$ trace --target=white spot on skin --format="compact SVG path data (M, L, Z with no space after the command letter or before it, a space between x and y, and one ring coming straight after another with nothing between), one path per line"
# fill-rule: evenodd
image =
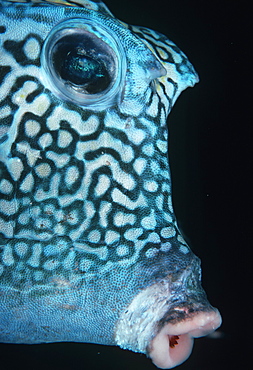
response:
M66 250L66 246L64 244L62 245L59 243L55 244L49 244L45 246L43 246L43 254L48 257L51 256L58 255L62 253Z
M87 201L85 205L85 207L86 213L89 218L92 218L94 216L95 212L94 206L92 202L88 201Z
M15 250L19 257L21 257L21 258L25 256L28 250L28 247L26 243L22 242L19 242L15 244Z
M45 178L49 176L51 172L51 168L49 164L47 163L42 163L38 165L35 168L35 170L37 174L40 178Z
M166 227L162 229L161 232L161 236L164 238L170 238L174 236L175 234L175 228L173 227Z
M30 208L30 212L31 216L35 219L41 214L41 210L39 206L34 206Z
M19 160L21 159L16 157L14 158L10 158L6 163L10 173L14 181L18 181L24 168L21 160Z
M160 250L164 252L166 252L170 250L171 248L172 247L170 242L164 242L166 243L162 243L161 246Z
M18 218L18 222L23 225L29 224L28 223L30 219L30 215L28 211L24 211L26 212L21 213Z
M111 244L119 240L120 238L120 234L117 232L110 230L106 232L105 239L106 244Z
M158 148L161 152L165 154L166 152L167 154L167 142L162 140L157 140L156 144Z
M3 251L2 261L6 266L10 266L14 264L15 260L14 261L12 249L9 245L6 245Z
M154 154L154 148L153 144L147 144L143 146L142 151L145 155L152 157Z
M146 190L150 192L154 192L157 191L158 187L158 183L155 181L145 181L144 184L145 191Z
M0 200L0 211L4 214L8 216L14 215L16 213L17 209L17 203L15 199L10 201L5 200L1 199L3 200Z
M141 224L145 229L149 230L154 229L156 225L156 221L155 217L154 210L152 210L150 215L146 217L143 218L141 222Z
M146 167L147 163L147 161L143 158L137 158L134 163L133 166L134 169L136 173L140 176L144 171Z
M67 169L65 177L65 181L68 187L70 187L75 183L79 176L79 171L77 167L75 166L71 166Z
M4 194L10 194L12 192L13 188L13 186L8 180L4 179L2 181L1 179L0 186L0 192Z
M44 134L40 137L39 142L38 142L42 149L44 149L49 146L50 146L53 140L51 134L47 133Z
M97 197L103 196L110 186L111 183L109 177L103 174L99 176L97 186L95 188L95 193Z
M32 190L34 183L34 178L32 174L30 172L24 179L22 183L21 182L20 190L24 192L30 192Z
M21 204L25 206L27 205L31 205L32 203L29 197L23 197L21 201Z
M37 135L40 130L40 125L37 121L33 120L29 120L25 122L25 131L27 136L29 137L33 137Z
M108 223L108 216L112 207L112 204L107 202L101 202L100 209L99 208L100 225L103 227L107 227Z
M116 251L118 255L118 256L122 257L126 256L129 252L129 248L127 246L123 245L122 246L118 246L116 250Z
M126 131L128 138L132 143L136 145L140 145L144 139L145 139L146 135L145 131L139 129L135 129L131 128L130 129Z
M47 111L50 106L50 101L47 95L43 94L42 94L39 96L31 103L29 108L28 109L33 113L39 116L41 116Z
M160 243L161 240L160 239L159 235L155 232L151 232L146 240L148 242L156 243Z
M94 243L98 243L100 241L101 235L99 231L97 230L93 230L89 233L88 237L89 241Z
M187 254L189 251L188 247L186 246L181 245L179 249L183 254Z
M128 229L125 233L124 236L127 240L136 241L141 234L142 236L143 230L142 228L130 228L132 229Z
M26 55L28 59L34 60L39 57L40 53L40 45L38 41L34 38L29 38L31 39L28 39L24 46L24 52Z
M154 256L158 253L158 249L154 248L149 248L145 253L145 254L147 258L151 258L156 257Z
M1 229L6 238L12 238L14 234L13 224L12 222L8 222L4 221L1 217L0 220L0 231Z
M57 143L60 148L67 148L65 147L69 146L73 139L72 135L67 131L65 130L59 130L58 135L58 139Z

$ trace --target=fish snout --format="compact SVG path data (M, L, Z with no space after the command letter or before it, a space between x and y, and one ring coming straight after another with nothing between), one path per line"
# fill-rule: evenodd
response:
M115 341L120 347L147 354L158 368L165 369L170 369L179 365L189 357L193 348L194 338L205 336L211 333L221 325L221 317L218 310L212 307L208 301L205 293L200 283L200 271L195 263L197 270L187 269L181 273L167 275L167 277L139 292L118 320L115 333Z
M163 369L170 369L179 365L187 359L191 354L195 338L206 336L216 330L221 324L222 320L219 311L211 305L207 299L206 294L201 285L201 271L199 258L195 257L189 266L182 273L174 274L169 281L169 288L170 294L166 304L168 309L159 322L157 326L157 333L150 342L147 352L149 356L157 367Z

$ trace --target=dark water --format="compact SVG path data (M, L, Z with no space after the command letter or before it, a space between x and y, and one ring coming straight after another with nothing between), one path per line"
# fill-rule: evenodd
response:
M106 0L107 5L117 17L129 23L150 27L168 35L187 55L199 74L201 82L197 86L184 92L173 109L169 119L170 135L170 151L174 191L174 204L179 222L193 250L202 259L203 277L203 284L211 303L219 309L223 317L223 324L219 331L220 339L204 338L196 341L193 353L188 361L176 369L181 370L200 370L249 369L253 342L250 336L252 277L249 272L252 268L252 218L249 207L252 200L250 189L250 174L252 170L252 139L250 128L252 119L249 114L250 102L250 90L249 79L252 73L249 27L250 23L250 11L245 2L234 1L128 0ZM57 344L31 346L19 345L0 345L1 370L16 369L21 366L27 369L67 370L85 369L90 370L106 369L137 370L152 370L156 369L145 356L116 348L86 344L61 343Z

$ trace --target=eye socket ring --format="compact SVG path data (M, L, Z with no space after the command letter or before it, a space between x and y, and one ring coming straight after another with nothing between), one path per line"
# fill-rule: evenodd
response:
M43 46L41 60L43 71L43 78L46 82L46 86L57 96L62 99L80 105L100 110L107 108L113 104L119 95L124 84L126 69L126 61L125 52L120 41L115 33L107 27L87 17L80 18L71 18L56 25L48 35Z

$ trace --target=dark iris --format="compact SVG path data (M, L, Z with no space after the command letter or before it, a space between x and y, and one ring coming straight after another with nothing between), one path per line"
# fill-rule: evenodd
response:
M84 89L88 93L93 94L98 93L105 90L109 86L110 82L110 77L103 62L95 59L85 54L77 48L67 53L67 54L63 59L60 71L60 75L62 79L66 80L66 81Z

